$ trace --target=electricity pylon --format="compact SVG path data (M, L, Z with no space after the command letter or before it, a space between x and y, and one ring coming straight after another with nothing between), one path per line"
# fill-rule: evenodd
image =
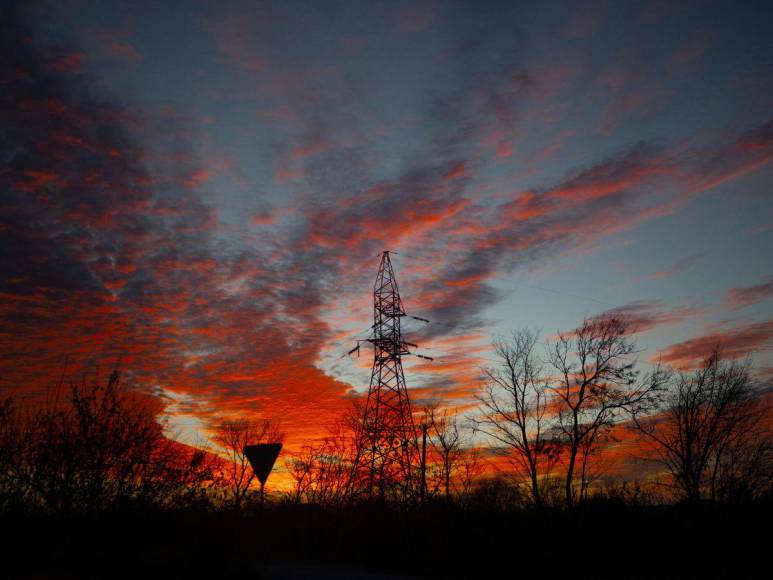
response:
M374 320L371 337L360 341L349 354L359 350L360 342L373 343L374 359L358 448L358 456L353 467L355 478L366 485L371 497L376 490L382 499L388 494L397 494L402 498L413 498L417 492L414 481L419 458L417 438L401 360L402 356L412 354L408 348L418 346L403 340L401 332L401 319L406 316L388 251L381 253L380 265L374 286ZM410 317L425 322L429 322L419 317ZM422 358L432 360L429 356L417 355Z

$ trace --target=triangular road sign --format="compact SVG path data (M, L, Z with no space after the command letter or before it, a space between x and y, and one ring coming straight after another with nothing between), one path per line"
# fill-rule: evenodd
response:
M265 444L249 445L244 447L244 452L248 459L260 483L264 485L272 469L276 459L282 447L282 443L267 443Z

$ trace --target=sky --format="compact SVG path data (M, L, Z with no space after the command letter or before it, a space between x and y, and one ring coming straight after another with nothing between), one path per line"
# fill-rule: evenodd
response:
M690 369L719 341L731 356L752 356L755 375L765 382L773 378L773 113L773 6L768 2L122 2L63 1L2 3L0 72L0 388L23 397L37 397L62 377L106 376L117 365L127 382L161 399L167 411L170 434L186 443L204 440L212 426L227 417L267 417L279 423L291 448L314 439L368 386L371 358L346 355L372 322L372 287L382 250L391 250L405 309L431 322L405 321L406 338L435 360L405 359L406 377L414 406L433 399L468 410L495 338L521 327L540 328L545 338L576 327L584 318L614 310L634 320L641 368L658 363Z

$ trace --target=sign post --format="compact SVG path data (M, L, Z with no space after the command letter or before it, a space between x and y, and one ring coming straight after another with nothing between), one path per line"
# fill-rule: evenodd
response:
M282 447L282 443L267 443L265 444L249 445L244 447L244 453L248 459L256 476L260 483L260 495L261 507L264 507L264 489L265 483L272 469Z

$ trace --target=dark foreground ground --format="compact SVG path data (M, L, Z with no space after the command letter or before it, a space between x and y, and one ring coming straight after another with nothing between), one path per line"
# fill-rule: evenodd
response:
M310 506L274 508L239 516L230 513L190 512L162 512L136 509L87 517L60 517L23 514L3 516L0 520L0 578L166 578L248 579L311 578L506 578L529 577L602 578L770 578L772 501L742 507L700 506L631 507L603 501L579 507L574 513L523 511L511 512L463 511L440 505L404 512L366 505L335 513Z

